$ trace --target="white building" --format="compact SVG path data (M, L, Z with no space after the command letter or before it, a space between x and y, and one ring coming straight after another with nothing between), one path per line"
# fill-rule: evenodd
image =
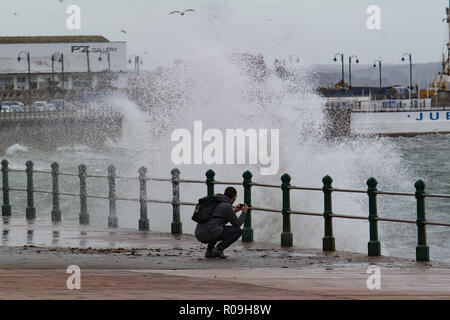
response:
M102 36L37 36L35 37L0 37L0 90L16 89L28 89L30 83L31 89L41 89L50 86L52 82L58 86L68 89L95 88L110 84L115 87L122 88L127 84L127 51L126 42L111 42Z

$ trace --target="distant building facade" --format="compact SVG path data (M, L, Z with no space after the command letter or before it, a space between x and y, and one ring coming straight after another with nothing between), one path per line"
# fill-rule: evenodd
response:
M127 47L126 42L112 42L102 36L38 36L34 37L0 37L0 90L18 90L43 89L53 86L65 89L79 89L108 87L122 88L126 86L127 80Z

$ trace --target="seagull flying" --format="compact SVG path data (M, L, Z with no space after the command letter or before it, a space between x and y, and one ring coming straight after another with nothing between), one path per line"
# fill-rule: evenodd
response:
M123 33L126 34L128 32L125 30L119 30Z
M188 9L184 11L179 11L177 10L169 13L169 15L175 13L179 13L180 15L184 15L185 13L190 11L194 12L196 10L190 9Z
M20 14L18 13L12 13L13 15L18 16Z

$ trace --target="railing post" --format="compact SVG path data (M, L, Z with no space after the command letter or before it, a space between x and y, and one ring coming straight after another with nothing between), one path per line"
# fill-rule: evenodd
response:
M293 235L291 231L290 214L291 209L290 206L290 186L291 177L287 174L285 174L281 177L282 183L281 187L282 191L282 203L283 209L282 207L283 222L281 238L281 247L289 247L293 246Z
M11 216L11 207L9 199L9 189L8 170L9 162L6 160L2 160L1 164L2 168L1 170L2 172L2 184L3 196L2 215L3 217L7 217Z
M141 167L138 172L139 172L140 192L140 212L139 227L139 231L149 231L149 222L147 214L147 175L147 170L145 167Z
M332 192L331 190L333 181L331 177L327 175L322 180L323 184L324 200L324 223L325 235L323 239L323 251L335 251L335 239L333 235L332 220Z
M173 199L172 203L173 209L173 220L171 226L171 233L174 234L182 234L182 224L180 220L180 170L176 168L171 171L172 179Z
M108 173L109 189L109 206L108 227L111 228L117 228L118 226L118 218L116 212L116 189L115 185L116 173L116 168L112 165L107 168Z
M249 208L245 218L243 230L242 235L242 241L245 242L253 242L253 233L251 217L251 187L253 174L249 171L245 171L243 174L244 199L244 203L248 205Z
M27 161L26 163L27 185L27 200L26 215L26 219L29 220L34 220L36 217L36 210L34 205L33 182L33 162L31 161Z
M377 193L376 195L378 181L373 177L367 180L368 189L367 191L369 198L369 211L370 239L368 243L368 256L381 256L381 249L380 242L378 238L377 215Z
M82 225L89 225L89 215L87 212L87 201L86 180L86 166L82 164L79 167L80 190L80 208L79 223Z
M207 195L209 196L213 196L214 194L215 171L211 170L211 169L206 172L206 177L207 177L206 181L207 189Z
M423 180L418 180L414 185L416 189L415 196L417 200L417 215L418 237L418 244L416 248L416 261L429 261L429 248L426 242L426 225L422 222L426 222L425 213L425 201L424 192L426 185Z
M53 222L57 222L61 221L61 211L59 205L59 184L58 180L59 170L59 165L56 161L51 164L52 174L52 188L53 204L53 208L51 214L52 220Z

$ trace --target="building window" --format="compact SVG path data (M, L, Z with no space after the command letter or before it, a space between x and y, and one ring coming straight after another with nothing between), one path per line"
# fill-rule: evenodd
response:
M29 89L38 89L38 83L39 77L37 76L33 76L32 74L31 79L31 88Z
M4 76L0 76L0 89L3 90L10 90L14 88L14 80L12 76L8 76L6 75Z

